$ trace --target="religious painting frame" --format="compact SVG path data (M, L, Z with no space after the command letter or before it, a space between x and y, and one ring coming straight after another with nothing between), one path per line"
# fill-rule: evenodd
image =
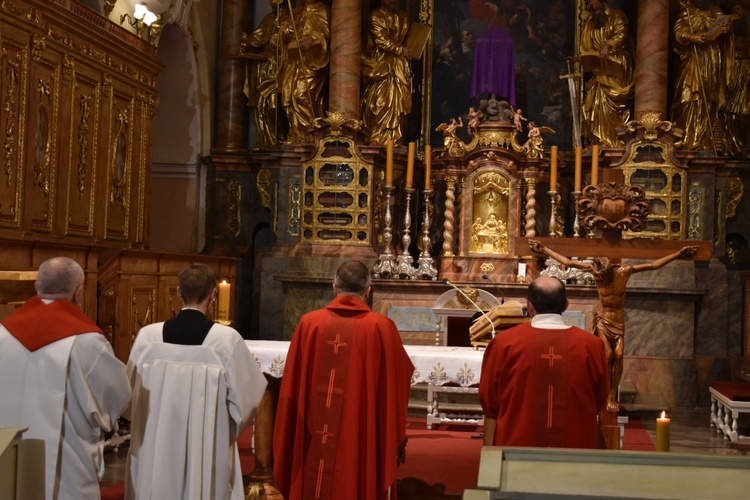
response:
M545 136L545 148L555 144L563 151L571 151L573 147L573 114L568 82L564 75L574 73L575 95L579 118L583 91L588 74L581 75L574 64L568 66L567 58L577 55L581 27L588 14L587 0L404 0L402 7L407 9L412 22L423 22L432 25L432 36L421 60L412 63L414 98L408 132L409 140L438 147L442 144L442 134L435 130L438 126L460 116L467 124L469 107L478 107L482 95L473 97L474 45L492 24L493 6L497 7L496 23L504 23L514 43L515 96L513 106L521 110L525 119L553 129L556 133ZM637 6L626 0L609 0L610 6L624 11L630 20L631 36L635 36ZM461 139L470 140L467 126L458 130ZM518 141L524 142L525 129Z

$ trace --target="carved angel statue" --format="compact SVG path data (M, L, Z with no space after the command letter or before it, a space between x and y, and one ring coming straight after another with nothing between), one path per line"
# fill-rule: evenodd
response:
M480 117L479 113L474 106L470 106L468 113L468 122L467 127L469 131L472 135L475 133L478 126L480 122Z
M461 116L457 120L452 117L450 123L441 123L435 130L439 132L443 132L443 142L444 148L441 157L447 153L450 156L461 156L465 150L463 142L461 141L456 132L457 128L464 126Z
M544 156L542 133L555 133L555 131L549 127L545 126L537 126L534 121L529 122L528 140L523 144L526 149L526 153L528 157L537 158L543 158Z
M521 108L515 109L511 105L510 109L513 114L513 121L515 128L516 126L517 131L521 132L523 128L522 121L528 121L527 118L523 117Z

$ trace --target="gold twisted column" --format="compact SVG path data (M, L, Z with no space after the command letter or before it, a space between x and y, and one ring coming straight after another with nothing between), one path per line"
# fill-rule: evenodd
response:
M525 236L530 238L536 236L536 209L535 211L536 203L535 199L537 179L529 178L524 181L527 185L526 194L526 203L525 208L526 212L525 219Z
M447 257L453 256L453 246L455 230L454 224L455 220L454 210L455 208L454 203L456 199L455 193L457 178L452 176L450 176L445 178L446 182L444 221L443 225L444 229L443 234L443 255Z

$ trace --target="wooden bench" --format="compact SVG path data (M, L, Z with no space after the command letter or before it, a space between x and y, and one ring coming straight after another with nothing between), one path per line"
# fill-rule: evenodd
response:
M750 383L744 382L715 382L710 385L709 390L711 397L711 419L710 424L716 427L717 432L723 432L724 436L733 442L745 437L738 432L738 418L741 413L750 413Z

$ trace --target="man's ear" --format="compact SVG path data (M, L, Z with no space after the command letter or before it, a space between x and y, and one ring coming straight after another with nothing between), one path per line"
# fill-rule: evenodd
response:
M84 284L80 284L76 289L73 296L73 300L72 302L76 305L80 307L82 303L82 299L84 290Z
M338 289L335 283L334 282L332 286L333 288L333 292L334 296L337 296L339 294Z
M368 286L363 295L363 300L367 300L371 292L371 286Z
M569 301L570 300L566 299L565 306L563 310L564 311L568 309L569 305Z

